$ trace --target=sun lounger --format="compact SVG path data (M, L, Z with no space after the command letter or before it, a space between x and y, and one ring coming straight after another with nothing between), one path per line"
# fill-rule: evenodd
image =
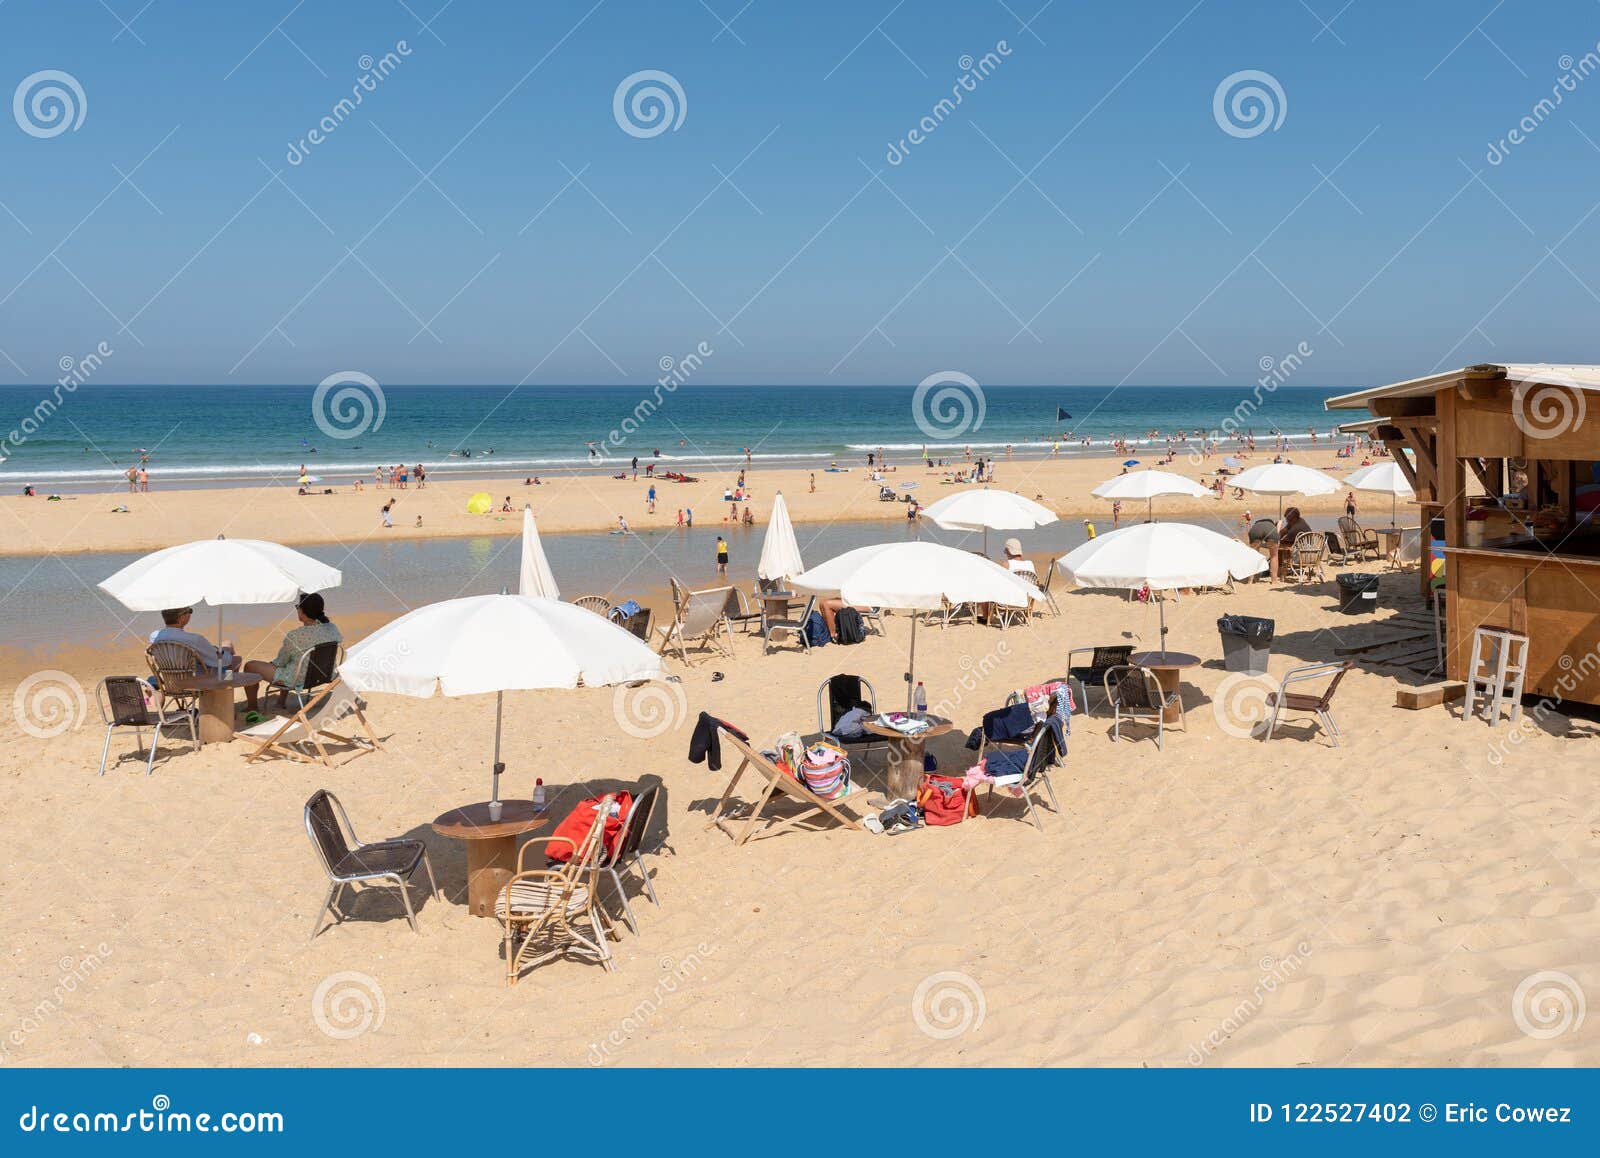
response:
M719 827L740 846L758 834L757 825L765 819L766 823L758 835L769 836L814 817L829 816L848 829L862 830L861 821L840 807L848 804L852 812L863 811L866 793L865 789L853 789L843 796L827 800L817 796L798 780L785 772L743 740L724 729L719 729L721 741L731 746L741 759L712 813L707 827ZM744 825L737 833L727 827L724 815L734 791L748 768L766 782ZM783 818L763 816L776 795L786 797L790 801L807 806L803 811Z
M307 763L319 762L328 767L334 767L334 762L323 740L328 739L355 749L349 759L383 747L364 715L364 703L359 696L341 682L334 684L300 705L297 711L286 717L270 719L239 734L260 744L247 758L247 764L274 754ZM364 740L331 729L352 718L359 722L366 735Z

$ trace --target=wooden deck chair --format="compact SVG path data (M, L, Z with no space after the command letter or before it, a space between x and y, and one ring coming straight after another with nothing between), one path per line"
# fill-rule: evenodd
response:
M860 820L840 808L849 803L853 812L864 808L865 789L853 788L845 795L831 799L818 797L799 781L779 768L745 741L724 729L719 729L721 742L732 746L741 759L711 815L707 828L718 827L734 839L736 846L744 844L754 836L765 811L776 795L807 806L803 811L783 818L766 817L766 825L758 835L770 836L819 815L830 816L847 829L863 830ZM726 826L724 814L734 791L748 768L767 782L741 829L737 833Z
M527 840L518 851L517 871L500 892L494 912L504 926L503 949L509 986L515 985L523 968L560 956L574 946L596 957L609 973L615 966L609 949L610 919L598 901L605 820L616 797L605 795L596 811L594 821L580 841L560 836ZM525 868L530 848L543 858L549 844L562 843L572 846L572 856L560 867L532 869ZM556 943L537 958L532 952L537 946ZM587 925L593 934L580 931L578 921Z
M247 757L247 764L270 755L283 756L297 761L333 767L334 762L324 742L325 738L356 749L349 759L383 747L364 715L364 703L359 696L341 682L337 682L301 705L296 712L285 717L271 719L242 731L240 735L259 742L259 746ZM353 716L367 736L365 740L331 730Z
M275 692L279 695L283 704L287 705L291 693L302 703L336 682L338 668L343 659L343 646L335 640L316 645L301 657L296 676L287 684L272 680L266 687L263 699L269 699Z
M1053 590L1058 574L1059 557L1052 557L1047 564L1042 580L1038 585L1045 598L1046 604L1054 616L1060 617L1061 610L1056 600Z
M733 654L732 636L728 621L729 609L735 606L735 590L731 585L716 588L685 592L683 602L673 623L663 629L659 651L664 655L668 648L675 648L684 663L692 663L688 653L689 646L698 645L714 649L727 657Z

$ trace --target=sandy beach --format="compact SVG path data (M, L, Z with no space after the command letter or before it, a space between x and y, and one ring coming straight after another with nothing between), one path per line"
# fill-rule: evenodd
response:
M536 776L555 788L552 812L605 787L659 781L665 790L660 852L647 858L661 907L634 895L641 934L621 933L614 974L577 959L544 965L507 990L496 923L467 915L463 846L431 831L435 815L488 794L493 697L423 700L370 696L370 717L386 748L331 769L279 761L245 764L246 744L166 745L150 778L130 736L114 738L108 775L94 776L103 734L89 698L101 675L143 670L138 648L63 650L43 677L8 657L0 693L33 716L0 756L0 807L8 818L0 928L7 949L0 1044L8 1063L123 1065L632 1064L1557 1065L1600 1063L1593 1034L1531 1037L1512 1003L1524 979L1546 970L1590 978L1600 925L1589 721L1555 713L1515 730L1460 722L1453 709L1397 710L1395 671L1353 671L1334 704L1348 743L1336 750L1312 727L1295 723L1269 742L1248 738L1249 705L1224 707L1215 617L1234 610L1277 618L1272 674L1375 636L1395 608L1415 605L1413 572L1387 575L1377 617L1340 616L1330 584L1299 589L1250 585L1169 605L1170 644L1208 659L1184 674L1188 730L1169 733L1164 753L1142 729L1113 744L1104 709L1078 715L1041 834L1004 798L964 825L888 837L838 831L792 833L738 847L705 821L729 774L686 762L690 728L701 709L729 718L766 743L783 730L812 728L817 683L840 669L868 676L886 704L899 694L910 621L902 614L859 647L763 653L756 636L736 635L733 658L707 658L652 694L598 689L507 696L505 795L529 795ZM1014 688L1060 670L1068 647L1155 636L1155 610L1114 594L1069 593L1061 612L1006 631L971 624L920 632L919 675L964 730ZM336 792L366 839L403 834L425 840L447 899L425 901L414 936L394 898L366 896L346 923L306 942L325 884L301 821L304 799L319 786ZM950 736L931 745L944 769L963 769L972 757ZM45 719L38 693L54 686L63 714ZM377 624L347 622L352 641ZM243 643L258 654L277 633Z
M148 493L65 494L59 502L13 495L0 497L0 524L10 529L0 540L0 554L28 555L151 549L219 534L293 544L346 543L380 536L394 539L475 536L517 531L523 504L532 504L543 533L612 530L623 516L634 530L673 527L680 507L692 510L696 527L720 526L731 512L722 494L735 487L739 471L702 472L696 484L656 480L657 508L650 514L645 500L651 483L644 475L622 479L570 473L541 475L541 486L524 485L526 476L469 482L434 479L423 489L375 489L369 476L358 493L352 480L331 475L313 490L333 489L333 494L299 495L293 485L162 490L158 471ZM900 462L877 483L859 462L843 472L772 469L747 472L755 497L747 504L758 524L763 523L774 492L782 491L796 523L904 521L904 505L878 501L879 485L918 484L913 492L924 506L968 484L945 484L946 471ZM1094 519L1101 530L1111 526L1111 503L1093 497L1091 489L1123 469L1115 458L1020 458L996 461L994 486L1035 497L1063 517ZM1159 510L1170 518L1213 516L1235 524L1246 509L1257 515L1276 515L1277 499L1254 494L1237 499L1230 491L1222 499L1163 498ZM1362 459L1338 458L1332 446L1292 451L1292 461L1340 475L1359 465ZM1182 454L1166 470L1209 484L1220 456L1199 464ZM1284 500L1312 515L1343 513L1342 492L1318 498ZM1357 494L1360 514L1387 522L1389 504L1377 496ZM482 516L467 513L467 500L480 491L493 497L493 511ZM392 528L383 528L379 509L393 498ZM1141 504L1124 503L1124 522L1143 517ZM1247 460L1249 466L1273 461L1272 453L1259 452ZM499 510L508 500L513 513Z

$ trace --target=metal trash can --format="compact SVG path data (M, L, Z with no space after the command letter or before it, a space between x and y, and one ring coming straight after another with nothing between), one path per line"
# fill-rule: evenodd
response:
M1275 634L1275 621L1267 618L1237 615L1224 615L1217 622L1222 644L1224 666L1226 671L1262 674L1267 672L1271 645Z
M1340 600L1339 610L1346 614L1361 614L1376 610L1380 576L1372 573L1344 573L1337 576Z

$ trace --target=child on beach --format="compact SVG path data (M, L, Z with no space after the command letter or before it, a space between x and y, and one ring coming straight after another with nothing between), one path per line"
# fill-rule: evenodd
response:
M729 550L727 542L723 537L719 535L716 542L716 570L719 575L727 575L729 556Z
M381 513L382 525L386 528L393 528L391 513L392 508L397 499L392 498L381 507Z
M693 515L692 508L685 508L686 518L686 526L692 528L693 522Z
M684 512L682 508L677 509L676 524L681 528L684 524Z

